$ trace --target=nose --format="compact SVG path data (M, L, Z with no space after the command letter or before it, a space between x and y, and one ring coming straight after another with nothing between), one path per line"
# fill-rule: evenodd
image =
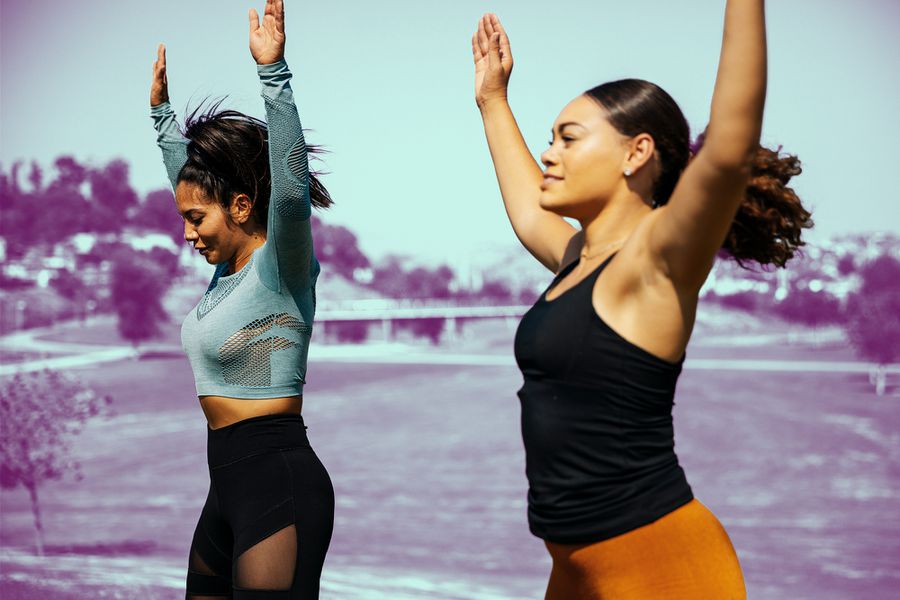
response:
M552 146L551 144L541 155L541 162L545 167L549 167L553 165L557 164L558 161Z
M199 239L197 232L193 228L190 223L186 222L185 221L184 237L187 242L192 243Z

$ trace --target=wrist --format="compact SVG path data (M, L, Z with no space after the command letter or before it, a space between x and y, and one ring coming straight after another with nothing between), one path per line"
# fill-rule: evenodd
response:
M505 94L499 95L493 95L489 97L480 99L477 103L479 110L483 113L489 112L496 108L503 108L508 107L508 99Z
M284 61L284 53L276 56L269 56L259 57L258 59L254 59L257 65L257 66L261 67L276 64L280 62Z

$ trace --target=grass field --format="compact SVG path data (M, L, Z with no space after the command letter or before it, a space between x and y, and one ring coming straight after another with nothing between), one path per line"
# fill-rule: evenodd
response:
M337 496L336 527L323 578L323 599L541 599L550 564L541 542L527 533L524 464L515 393L522 380L514 366L355 363L311 361L303 409L312 443L331 473ZM727 528L741 559L751 598L886 599L900 586L900 524L896 517L900 504L900 402L895 395L876 397L864 374L747 372L724 370L685 371L679 384L675 414L677 450L697 497L714 511ZM92 423L76 442L74 453L83 466L85 480L52 482L41 489L49 556L34 559L30 511L23 490L3 491L0 521L0 590L5 598L178 598L191 534L208 487L205 459L205 424L194 394L190 369L184 359L127 360L77 371L85 381L114 397L115 417ZM780 325L739 323L723 330L715 322L699 330L688 356L793 360L853 360L846 345L790 343L738 345L735 338L780 334ZM511 330L498 323L472 327L456 345L479 352L511 353ZM70 341L110 340L110 331L89 332ZM429 354L461 350L423 346L413 351Z

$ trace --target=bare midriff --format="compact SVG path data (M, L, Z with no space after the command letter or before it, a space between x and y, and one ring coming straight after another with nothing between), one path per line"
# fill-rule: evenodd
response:
M302 409L302 396L298 396L264 399L243 399L215 396L200 396L199 400L203 411L206 416L210 429L218 429L246 419L258 416L273 414L286 413L300 414Z

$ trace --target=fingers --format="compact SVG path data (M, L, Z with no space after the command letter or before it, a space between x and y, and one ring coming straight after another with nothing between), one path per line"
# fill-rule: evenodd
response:
M495 32L496 31L500 32L500 53L501 57L504 61L511 60L512 57L509 39L502 25L496 15L493 15Z
M501 63L500 50L500 36L499 32L494 32L489 39L488 59L489 69L493 70L499 68Z
M279 33L284 33L284 5L283 0L277 0L275 3L275 20L276 28Z
M260 28L259 17L257 12L253 7L249 11L249 28L251 34Z
M472 37L472 48L474 60L476 64L483 58L483 54L480 49L478 42L478 35L476 30Z
M485 30L489 39L495 31L493 20L494 16L490 13L486 13L482 18L485 24Z
M477 38L479 47L482 55L486 55L488 52L488 43L489 39L485 29L485 21L483 16L479 21L478 25Z
M164 82L166 77L166 63L165 48L164 44L159 44L157 50L157 58L154 62L152 68L152 77L154 81L158 80Z

